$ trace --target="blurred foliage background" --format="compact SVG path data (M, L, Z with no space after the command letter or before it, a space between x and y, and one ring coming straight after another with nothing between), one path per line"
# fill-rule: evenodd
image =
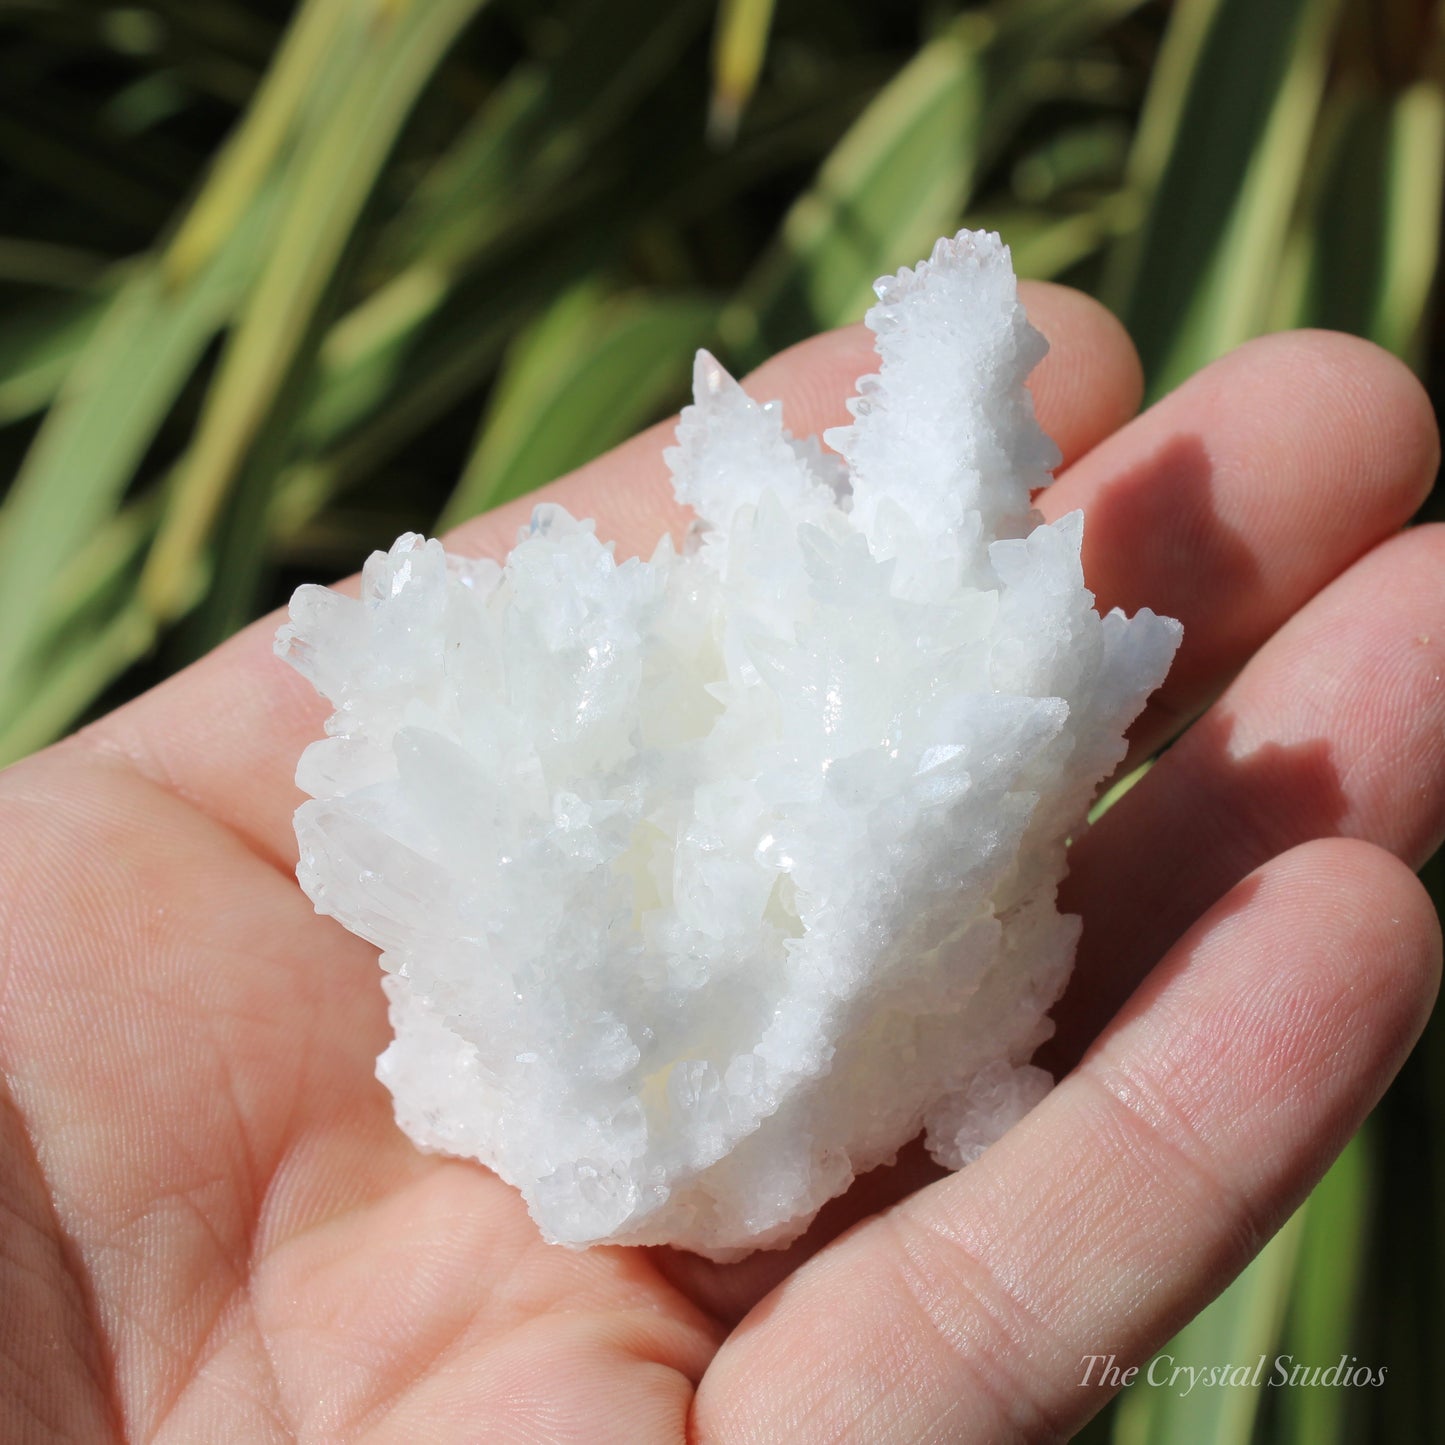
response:
M1155 395L1250 334L1300 323L1343 327L1404 355L1440 396L1442 335L1433 302L1445 157L1445 7L1430 0L891 0L142 0L4 0L0 5L0 475L0 760L13 760L196 656L307 579L347 572L400 531L450 524L576 466L683 401L691 351L706 343L737 371L804 335L861 316L873 278L915 260L962 221L1002 229L1022 274L1065 280L1103 297L1131 327ZM1324 1365L1344 1354L1390 1371L1383 1390L1133 1391L1085 1431L1095 1441L1445 1440L1445 1032L1437 1023L1378 1112L1301 1213L1171 1351L1196 1364L1283 1352Z

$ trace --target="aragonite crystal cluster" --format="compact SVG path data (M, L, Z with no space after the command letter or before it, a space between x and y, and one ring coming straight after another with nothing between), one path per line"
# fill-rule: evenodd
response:
M970 1160L1039 1099L1050 1081L1029 1063L1069 972L1079 924L1055 908L1067 837L1124 751L1123 732L1167 671L1181 628L1151 613L1097 615L1080 571L1081 516L1044 524L1030 504L1058 455L1036 423L1025 379L1047 348L1020 309L1008 251L994 235L963 233L876 288L877 375L859 381L852 425L800 442L703 352L668 463L697 521L680 553L665 536L649 560L618 561L588 523L543 504L503 565L448 556L439 542L408 535L367 563L359 600L314 586L298 590L277 647L335 706L327 732L300 760L299 879L316 906L379 947L395 1038L378 1063L401 1126L421 1147L478 1159L519 1188L544 1236L559 1243L671 1243L721 1260L796 1238L823 1203L924 1129L933 1155L953 1168Z

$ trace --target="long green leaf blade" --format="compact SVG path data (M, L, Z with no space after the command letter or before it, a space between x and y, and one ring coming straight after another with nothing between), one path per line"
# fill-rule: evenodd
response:
M750 279L723 323L734 345L771 350L812 331L856 318L870 301L872 282L901 256L913 262L952 221L971 192L982 154L982 133L988 91L984 55L992 30L976 16L965 16L924 47L880 93L824 163L813 186L789 209L775 247Z
M1118 248L1113 265L1112 298L1140 349L1153 394L1167 389L1224 351L1267 326L1290 220L1299 199L1341 0L1183 0L1176 7L1136 143L1134 179L1149 208L1141 232Z
M1295 1284L1287 1324L1280 1346L1286 1369L1333 1366L1352 1347L1366 1262L1370 1163L1368 1126L1344 1151L1307 1201ZM1338 1445L1349 1438L1346 1393L1304 1386L1279 1389L1279 1445Z
M1241 1445L1250 1439L1286 1311L1304 1220L1303 1212L1298 1210L1248 1267L1210 1306L1192 1320L1140 1374L1120 1401L1115 1422L1114 1445ZM1174 1367L1206 1368L1217 1365L1241 1367L1260 1383L1226 1383L1188 1389L1187 1376L1169 1383Z
M917 261L940 235L954 230L984 171L1036 102L1030 77L1058 48L1075 45L1138 7L1139 0L1005 0L991 9L969 12L945 27L883 88L826 159L811 187L789 209L776 242L741 288L721 322L728 341L741 356L753 360L814 331L858 319L871 300L876 277Z
M685 388L690 356L710 335L717 311L712 303L696 298L661 296L608 297L599 282L586 282L564 295L516 344L498 383L477 446L441 522L444 528L568 472L624 439L655 416Z
M14 313L0 327L0 425L40 412L54 400L73 365L95 333L114 294L114 287L105 290L53 298Z
M148 263L122 287L69 371L0 512L0 612L8 621L0 633L0 718L13 708L18 665L34 639L35 620L45 615L54 576L87 537L113 513L158 430L213 337L230 317L250 278L269 217L263 205L235 230L211 263L182 288L168 287L159 265Z
M175 615L192 589L194 573L233 480L292 367L379 172L421 90L455 38L485 0L409 0L406 4L373 11L369 48L339 101L298 156L288 209L279 226L274 248L251 295L206 402L193 444L142 579L143 598L162 618Z
M191 275L210 257L251 205L286 141L348 19L349 0L304 0L240 126L222 149L212 175L166 251L166 274L173 284Z
M768 38L773 16L774 0L720 0L713 49L713 88L708 120L709 135L715 144L728 144L735 135L743 112L757 85L766 55Z

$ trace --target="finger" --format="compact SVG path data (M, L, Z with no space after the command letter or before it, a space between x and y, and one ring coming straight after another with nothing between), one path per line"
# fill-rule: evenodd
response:
M1349 564L1404 524L1428 493L1439 463L1439 439L1431 403L1417 380L1398 360L1366 341L1330 332L1297 332L1261 338L1202 371L1080 461L1040 497L1039 507L1052 518L1079 507L1085 510L1084 571L1102 609L1148 607L1184 622L1184 641L1168 678L1133 731L1135 756L1149 752L1194 714L1288 617Z
M1405 866L1369 844L1316 842L1275 860L1232 891L1174 948L1078 1071L980 1160L836 1242L763 1303L722 1348L699 1389L694 1422L698 1441L770 1440L1064 1439L1105 1402L1107 1390L1080 1387L1084 1359L1103 1350L1125 1365L1142 1361L1234 1275L1288 1215L1375 1102L1421 1031L1439 981L1440 937L1430 900Z
M1073 980L1055 1014L1060 1027L1043 1060L1056 1071L1072 1062L1164 951L1205 908L1265 859L1308 839L1338 835L1365 839L1387 848L1413 867L1421 865L1445 836L1445 602L1445 526L1416 529L1379 547L1314 600L1267 644L1209 712L1176 743L1137 786L1075 844L1060 907L1082 914L1084 928Z
M240 833L262 854L288 870L296 859L289 817L301 798L293 783L296 762L307 743L321 735L326 709L303 678L277 662L270 648L279 619L273 616L255 624L191 668L93 727L86 740L121 756ZM1118 425L1138 406L1138 361L1120 325L1096 302L1059 286L1026 286L1024 296L1036 323L1049 336L1053 349L1035 376L1040 417L1077 455ZM532 497L479 518L455 532L450 545L472 554L503 554L543 494L580 516L596 516L601 534L619 542L619 552L650 551L664 528L678 523L662 456L673 423L654 428ZM859 375L877 368L869 333L858 326L803 342L765 364L746 383L755 396L780 399L790 426L800 435L848 420L845 404Z

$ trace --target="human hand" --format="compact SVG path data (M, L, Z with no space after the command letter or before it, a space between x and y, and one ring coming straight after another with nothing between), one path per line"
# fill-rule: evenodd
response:
M1431 905L1412 874L1445 830L1445 532L1430 527L1395 537L1433 479L1439 446L1428 401L1405 369L1365 343L1321 333L1273 337L1242 348L1136 419L1138 365L1116 322L1075 292L1026 285L1025 304L1055 348L1034 379L1040 417L1067 457L1042 511L1086 510L1085 571L1102 607L1148 605L1186 624L1180 658L1134 733L1143 755L1214 700L1146 778L1075 845L1063 904L1086 919L1079 961L1046 1062L1067 1075L1055 1092L973 1166L944 1178L915 1153L858 1183L795 1248L725 1267L667 1251L600 1247L579 1254L542 1244L515 1192L476 1164L420 1155L395 1128L372 1062L389 1037L373 949L313 912L294 882L293 767L326 711L307 683L272 658L270 618L130 706L0 777L0 1432L6 1440L644 1441L973 1440L1065 1436L1105 1401L1079 1384L1084 1355L1141 1361L1238 1271L1316 1181L1400 1066L1434 1001L1441 943ZM655 429L554 487L554 496L635 552L676 521ZM805 343L771 362L749 384L803 434L841 421L854 378L873 367L869 336L860 327ZM501 554L531 500L469 523L451 545Z

